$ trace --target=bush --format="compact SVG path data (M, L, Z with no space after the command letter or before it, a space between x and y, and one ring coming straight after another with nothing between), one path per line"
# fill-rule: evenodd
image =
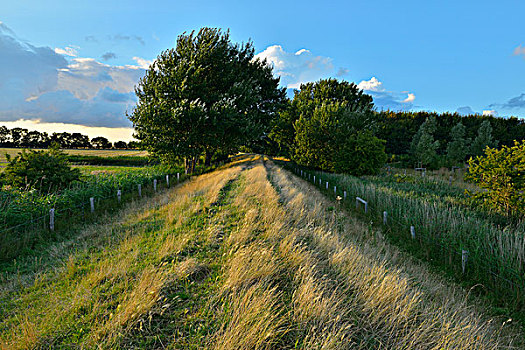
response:
M474 202L490 210L508 215L517 215L522 216L525 211L525 139L521 143L516 141L513 147L504 146L499 150L487 147L485 150L485 155L469 159L469 170L466 175L466 179L475 183L486 191L471 194Z
M340 140L341 146L334 156L334 171L340 173L345 173L357 176L368 175L376 175L387 160L387 156L385 152L385 141L381 140L374 136L369 132L363 131L349 136L344 139Z
M71 168L67 160L67 156L56 147L53 147L46 151L23 150L18 155L13 158L6 154L6 156L9 162L4 171L3 176L3 183L20 189L32 189L48 193L65 188L73 182L79 180L81 174L79 170Z

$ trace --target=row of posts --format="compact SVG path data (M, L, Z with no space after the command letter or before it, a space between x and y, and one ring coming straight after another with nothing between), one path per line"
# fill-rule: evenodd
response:
M49 227L51 231L54 231L55 227L55 210L53 207L49 212L50 217L49 222ZM95 209L95 199L94 197L90 197L90 207L91 213L94 213ZM117 190L117 196L118 202L121 202L122 193L121 189ZM142 186L143 185L139 184L137 185L138 189L138 193L139 197L142 197ZM153 179L153 184L154 192L157 192L157 179ZM166 175L166 184L168 188L170 185L170 179L169 175ZM180 173L177 173L177 183L181 182L180 181Z
M364 205L364 210L365 214L368 213L368 202L363 199L359 197L356 197L356 209L358 209L360 204ZM462 270L463 274L465 273L466 265L468 258L469 252L466 250L462 250ZM416 234L414 226L410 226L410 232L412 240L416 240ZM387 215L388 217L387 211L383 211L383 224L387 226ZM307 173L300 170L301 177L306 178ZM343 190L343 199L346 200L347 198L347 192ZM338 196L337 195L337 188L338 187L334 186L334 195ZM315 175L313 175L313 183L317 184ZM329 184L326 180L326 190L330 189L329 188ZM322 180L323 179L319 178L319 186L323 185L322 184ZM311 180L311 174L308 173L308 180L312 181ZM299 174L299 169L296 169L296 173ZM450 176L450 183L452 180L452 176Z

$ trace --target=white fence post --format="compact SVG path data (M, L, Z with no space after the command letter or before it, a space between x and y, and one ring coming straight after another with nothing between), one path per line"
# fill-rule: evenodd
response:
M118 190L117 193L118 202L121 202L121 194L122 194L121 190Z
M94 197L91 197L90 200L90 205L91 211L92 213L96 210L95 209Z
M368 202L359 197L356 197L356 210L358 207L360 201L363 205L364 203L365 209L365 214L367 213L368 209Z
M313 179L313 183L316 184L316 177L314 174Z
M383 214L383 224L386 225L387 225L387 211L384 211Z
M337 193L337 189L335 185L334 187L334 195L338 194Z
M322 184L322 180L323 179L319 178L319 186L323 185Z
M155 193L157 190L157 179L154 179L153 184Z
M54 231L55 227L55 209L53 208L54 209L50 209L49 214L50 214L50 218L49 225L51 231Z
M169 181L169 174L167 174L166 177L166 182L168 188L170 186Z
M462 272L464 275L465 271L469 252L466 250L462 250Z
M326 190L328 190L329 186L328 180L326 183Z
M141 188L141 184L138 184L138 191L139 197L142 197Z
M412 239L415 239L415 230L414 226L410 226L410 230Z
M180 173L177 173L177 182L179 182L180 178Z
M346 200L347 194L346 190L345 192L344 190L344 198L343 196L344 200Z

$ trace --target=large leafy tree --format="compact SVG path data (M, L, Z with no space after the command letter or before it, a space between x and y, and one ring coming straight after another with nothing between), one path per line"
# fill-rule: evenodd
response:
M285 100L284 89L278 88L279 79L272 76L272 69L266 62L254 58L254 49L251 42L244 44L235 44L230 41L229 33L213 28L203 28L198 32L184 33L178 37L176 47L162 52L140 81L136 91L139 101L129 118L133 122L136 137L148 151L159 156L166 161L185 159L187 171L193 171L197 158L204 153L208 163L216 151L230 152L251 141L261 139L268 132L273 118Z
M300 118L307 119L312 117L315 109L323 105L337 103L339 109L343 109L349 113L358 114L363 117L363 121L369 120L373 106L373 101L371 96L363 93L354 83L332 79L323 79L319 81L301 84L300 90L295 90L293 100L289 102L287 108L283 109L276 119L269 137L278 144L282 153L293 156L296 145L296 129L295 124Z
M375 126L375 115L372 110L373 106L371 97L359 90L355 84L330 79L302 85L300 91L296 93L288 113L296 113L300 117L294 122L295 137L293 147L293 157L298 163L331 171L349 173L355 175L374 174L379 170L386 160L383 141L374 136Z

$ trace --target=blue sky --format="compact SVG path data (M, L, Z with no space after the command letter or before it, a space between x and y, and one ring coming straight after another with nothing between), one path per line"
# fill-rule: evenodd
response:
M284 86L295 87L304 82L332 76L354 82L374 96L377 107L407 110L468 111L525 117L525 33L521 25L525 6L524 1L307 1L297 2L275 1L256 2L226 1L61 1L1 1L0 26L0 124L46 130L82 130L105 134L114 139L131 137L130 126L123 113L134 105L133 87L148 65L162 50L173 47L178 34L205 26L230 28L233 41L253 40L258 55L271 61Z

